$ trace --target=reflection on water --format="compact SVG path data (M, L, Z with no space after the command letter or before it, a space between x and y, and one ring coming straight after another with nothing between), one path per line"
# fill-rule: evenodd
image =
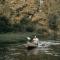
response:
M35 48L31 50L27 50L23 45L24 44L8 44L10 45L2 44L0 46L0 60L60 60L60 41L51 41L53 42L49 41L40 41L37 48Z

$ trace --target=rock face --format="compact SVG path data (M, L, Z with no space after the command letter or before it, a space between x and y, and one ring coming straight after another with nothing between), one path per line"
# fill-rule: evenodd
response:
M48 18L49 14L60 12L59 6L60 8L60 2L59 4L60 0L0 0L0 16L3 15L9 18L9 19L11 23L11 24L18 23L19 23L19 22L23 17L28 16L28 17L31 21L32 22L37 22L37 24L45 28L45 27L48 28L48 21L49 19Z

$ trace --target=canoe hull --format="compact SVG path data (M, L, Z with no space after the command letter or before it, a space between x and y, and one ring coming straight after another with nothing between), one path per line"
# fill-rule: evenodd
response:
M37 47L37 45L33 44L27 44L25 47L29 50L33 49Z
M36 48L38 46L30 46L26 47L28 50L30 50Z

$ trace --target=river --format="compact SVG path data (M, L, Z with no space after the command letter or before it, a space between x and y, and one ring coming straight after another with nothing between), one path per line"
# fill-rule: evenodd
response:
M0 60L60 60L60 41L48 40L46 41L40 41L37 48L35 48L31 50L27 50L23 45L24 44L19 43L13 44L0 44Z

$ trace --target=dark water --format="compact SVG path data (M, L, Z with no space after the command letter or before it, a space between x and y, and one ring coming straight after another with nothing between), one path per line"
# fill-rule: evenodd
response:
M40 41L38 47L31 50L28 50L23 46L24 45L19 43L15 44L0 44L0 60L60 60L60 41L56 41L52 40L54 41L48 40L50 41Z

